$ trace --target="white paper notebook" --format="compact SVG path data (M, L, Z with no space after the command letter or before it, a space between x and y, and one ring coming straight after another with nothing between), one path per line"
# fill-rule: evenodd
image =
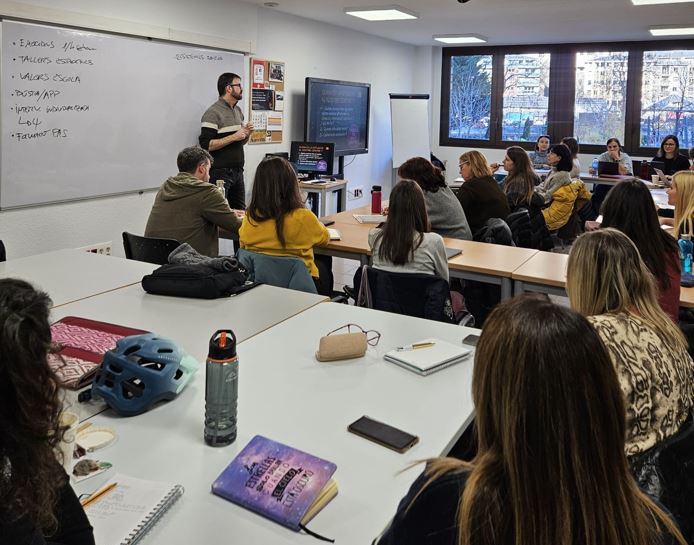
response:
M339 230L333 228L329 228L327 229L330 235L330 240L340 240L341 238L341 234Z
M353 214L353 217L360 223L375 224L379 224L386 221L386 216L379 214Z
M433 345L425 348L419 348L400 350L396 349L389 352L384 356L386 360L421 375L428 375L469 358L472 350L465 347L437 339L432 338L416 341L414 345L429 343L433 343Z
M138 479L117 473L109 482L118 483L115 488L84 509L94 529L95 542L99 545L135 545L182 494L184 489L179 485Z

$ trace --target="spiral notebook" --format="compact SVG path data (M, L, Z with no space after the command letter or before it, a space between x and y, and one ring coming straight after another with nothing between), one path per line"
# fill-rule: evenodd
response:
M114 489L84 509L94 529L95 544L103 545L133 545L139 542L144 536L183 493L184 489L181 485L138 479L117 473L105 486L113 482L117 483Z

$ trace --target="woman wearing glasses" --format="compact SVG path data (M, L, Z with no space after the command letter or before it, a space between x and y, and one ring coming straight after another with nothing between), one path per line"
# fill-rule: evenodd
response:
M667 175L672 175L676 172L683 170L689 170L690 166L687 157L679 153L679 141L676 135L670 134L663 139L657 153L651 161L662 162L664 163L663 173Z
M296 175L289 162L279 157L271 157L262 161L257 167L252 191L251 201L239 230L240 246L250 251L275 256L293 256L303 260L316 285L318 293L324 295L331 295L333 286L333 278L330 258L324 259L325 256L314 257L313 247L327 245L330 240L329 232L311 211L306 208L302 199Z
M475 149L462 154L459 159L460 173L464 181L457 195L474 236L485 224L490 218L499 218L505 221L510 212L506 196L492 175L491 170L484 156Z
M571 310L532 296L522 296L502 302L489 315L478 342L472 374L472 398L476 409L475 430L479 450L470 463L451 458L429 459L424 471L401 502L390 525L378 541L379 545L527 545L652 545L658 543L687 543L673 522L654 501L640 491L630 473L624 449L625 409L617 375L602 341L585 318Z

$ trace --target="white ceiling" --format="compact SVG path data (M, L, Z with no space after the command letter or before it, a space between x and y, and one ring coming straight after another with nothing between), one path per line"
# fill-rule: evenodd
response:
M657 6L634 6L630 0L469 0L468 4L453 0L275 0L279 5L271 9L415 45L442 45L432 40L433 34L477 33L487 37L491 45L650 40L654 39L647 30L650 25L694 25L694 2ZM421 16L417 20L384 22L367 22L345 14L343 8L393 5L392 3L416 12ZM262 7L268 0L245 0Z

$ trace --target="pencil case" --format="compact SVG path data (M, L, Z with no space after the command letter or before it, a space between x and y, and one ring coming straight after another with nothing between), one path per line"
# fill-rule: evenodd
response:
M319 344L318 350L315 355L316 359L321 362L326 362L357 358L365 356L367 346L367 338L365 332L354 332L356 333L338 334L321 337Z

